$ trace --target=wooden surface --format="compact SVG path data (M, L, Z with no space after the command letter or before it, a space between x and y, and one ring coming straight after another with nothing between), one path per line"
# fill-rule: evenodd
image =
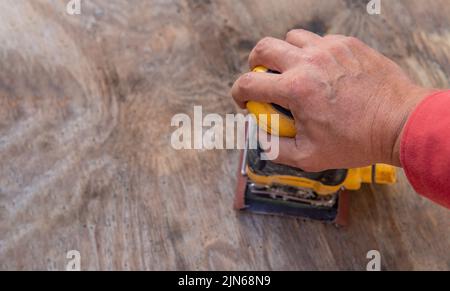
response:
M414 0L383 1L382 15L368 16L364 1L349 0L259 1L193 1L82 1L82 16L70 16L65 13L66 1L28 0L1 0L0 21L0 270L65 269L67 251L75 249L81 251L81 267L85 270L147 269L152 270L364 270L367 264L366 253L373 249L381 251L383 270L450 270L450 212L416 195L402 174L398 185L389 188L376 186L376 194L368 187L352 195L351 225L346 229L300 220L239 214L232 209L238 151L175 151L170 147L171 119L176 112L192 115L194 105L202 105L205 113L230 113L238 112L228 93L233 80L246 69L247 55L257 40L267 35L282 37L291 28L302 27L325 33L339 33L357 36L396 61L422 85L448 88L450 75L450 4L448 0Z

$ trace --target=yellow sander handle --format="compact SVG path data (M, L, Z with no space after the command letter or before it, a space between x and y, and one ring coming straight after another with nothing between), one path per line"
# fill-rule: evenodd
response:
M279 106L272 104L250 101L247 104L248 111L255 116L259 127L271 134L285 137L294 138L296 135L295 121L293 117L289 116L283 112L287 110L280 110ZM348 175L343 186L349 190L359 190L362 183L393 184L396 183L397 177L395 167L384 164L377 164L377 165L360 168L349 169ZM278 128L271 128L271 114L279 114L279 124ZM258 66L253 71L258 72L271 73L266 67ZM261 118L261 114L265 116L265 118Z
M294 138L296 134L295 122L293 118L277 110L275 106L271 104L252 101L249 101L246 106L249 112L255 115L256 119L258 122L258 126L270 134L277 135L277 136ZM271 117L274 113L279 115L279 123L278 128L271 128ZM259 66L255 68L254 67L253 72L269 73L270 71L266 67ZM260 118L263 113L267 118Z

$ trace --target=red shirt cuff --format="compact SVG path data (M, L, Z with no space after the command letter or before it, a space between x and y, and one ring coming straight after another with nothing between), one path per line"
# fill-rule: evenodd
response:
M401 163L410 182L416 191L420 194L450 209L450 91L443 92L439 92L425 98L416 108L409 118L404 129L401 142L400 155Z

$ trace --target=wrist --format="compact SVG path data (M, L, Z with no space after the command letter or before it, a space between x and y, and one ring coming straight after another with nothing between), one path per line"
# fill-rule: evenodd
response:
M407 123L411 115L415 110L420 103L429 96L439 91L433 89L418 87L414 87L406 93L404 103L399 107L399 111L396 118L397 124L393 133L394 137L393 138L394 142L393 143L390 158L390 164L398 167L402 167L401 162L400 155L401 149L401 145L403 133Z

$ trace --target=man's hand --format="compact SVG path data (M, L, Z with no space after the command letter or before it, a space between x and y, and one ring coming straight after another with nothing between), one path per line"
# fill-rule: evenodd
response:
M416 105L433 91L416 86L396 64L355 38L338 35L330 35L322 37L304 30L295 30L288 33L285 41L273 38L265 38L258 43L251 53L249 63L251 69L257 66L264 66L282 74L248 73L238 79L232 89L232 94L236 102L243 108L248 100L278 104L292 111L295 119L297 134L296 139L280 138L280 155L276 162L300 168L306 171L316 172L328 169L353 168L379 163L384 163L400 166L399 154L400 136L407 119Z

